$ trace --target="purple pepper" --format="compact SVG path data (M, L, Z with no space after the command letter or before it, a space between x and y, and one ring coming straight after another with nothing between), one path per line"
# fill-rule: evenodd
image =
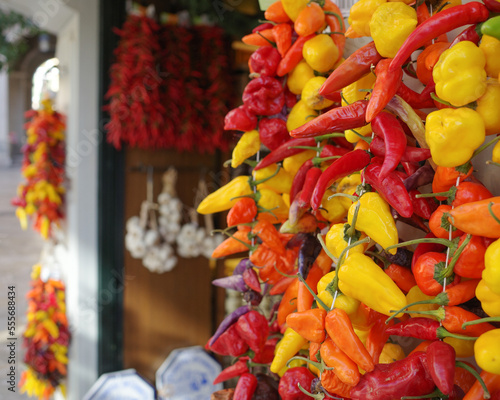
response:
M239 275L234 275L216 279L212 281L212 284L222 288L234 290L240 292L244 292L248 290L243 277L240 273Z

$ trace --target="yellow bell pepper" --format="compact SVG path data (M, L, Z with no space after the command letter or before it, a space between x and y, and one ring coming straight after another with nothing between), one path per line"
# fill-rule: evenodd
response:
M474 151L484 142L485 136L485 128L483 120L479 113L469 108L463 107L457 109L447 108L431 112L426 118L425 133L425 139L431 151L432 160L439 166L446 167L456 167L469 161Z
M486 312L489 316L494 317L500 316L500 294L493 293L482 278L476 288L476 296L481 302L482 309Z
M376 192L363 193L359 200L360 205L355 228L363 232L372 239L384 248L397 244L399 240L398 231L388 203ZM352 225L357 202L351 205L348 214L348 223ZM388 251L392 254L396 254L396 248Z
M351 6L348 22L350 26L349 28L358 36L371 36L370 27L370 21L374 13L380 5L386 3L386 0L360 0Z
M434 296L429 296L423 293L419 287L416 285L410 289L406 295L406 299L408 304L420 301L430 300L434 299ZM440 305L434 304L418 304L420 305L415 305L408 308L409 311L429 311L438 309ZM437 320L436 316L422 314L410 313L410 317L415 317L413 318L422 317L429 318Z
M392 311L400 309L407 305L406 298L404 294L393 281L372 259L365 255L360 253L354 253L349 255L345 262L340 266L338 274L339 282L339 289L345 294L358 300L372 309L388 316L392 315ZM400 312L398 316L404 315Z
M500 163L500 142L497 142L494 147L492 151L492 161L496 163Z
M303 90L306 84L310 79L314 78L314 71L311 67L305 60L301 60L293 70L288 74L287 85L290 91L294 94L299 95Z
M214 192L205 197L199 205L196 211L200 214L210 214L227 210L231 208L237 200L236 197L253 194L253 192L249 183L250 176L242 175L235 178L225 185L221 187Z
M328 250L337 258L339 258L342 252L348 245L345 236L345 232L348 227L345 223L339 223L331 226L325 238L325 243ZM367 247L367 243L362 243L350 249L349 252L350 254L355 253L364 253ZM366 236L363 232L360 237L360 239L364 239Z
M282 168L280 168L276 175L261 184L257 185L257 189L259 190L263 188L271 189L277 193L286 193L290 192L291 187L292 183L292 179L290 175ZM267 167L254 171L254 178L257 182L274 174L278 168L278 164L272 164Z
M345 203L341 199L343 198L337 197L331 197L335 192L328 188L323 197L320 210L320 214L329 222L338 222L343 220L347 214L348 208L349 207L345 207Z
M286 124L287 128L289 132L303 125L318 115L318 111L308 106L306 102L300 99L293 107L290 111Z
M500 84L497 80L489 79L487 82L486 92L477 101L476 111L482 116L485 126L485 131L486 135L491 135L500 133ZM499 48L498 57L500 60L500 50Z
M390 2L381 5L375 10L369 23L371 35L374 41L376 48L380 55L387 58L393 58L408 36L415 30L418 21L416 12L414 8L401 2Z
M468 340L459 339L451 337L447 337L442 340L451 345L455 349L456 357L461 358L465 358L474 356L474 341Z
M270 368L271 372L278 373L286 364L290 358L296 355L300 349L309 342L301 336L291 328L287 328L285 332L283 337L277 345L275 351L275 355L271 364Z
M479 367L485 371L494 374L500 374L500 329L494 329L484 333L475 341L474 348L474 353L475 359Z
M303 50L303 58L312 69L321 73L324 73L332 70L339 57L339 51L331 36L327 34L320 34L308 40L304 45Z
M235 168L242 164L245 160L254 155L259 151L260 147L260 141L259 132L255 130L244 132L240 138L238 142L232 152L231 167Z
M482 278L484 282L493 293L500 295L500 239L498 239L489 246L488 247L485 254L485 268L482 273Z
M500 40L488 35L483 35L479 47L483 52L485 56L486 60L485 70L488 76L493 78L497 78L500 73L500 56L499 58L500 50Z
M395 343L386 343L384 346L379 358L379 364L389 364L402 359L406 357L404 351L400 345Z
M486 61L485 55L481 49L473 43L469 41L462 41L442 53L434 67L432 72L437 96L457 107L463 106L476 100L484 94L486 90L486 73L485 69Z
M326 80L326 78L321 76L317 76L309 79L304 86L301 93L301 99L310 107L315 110L321 110L325 108L330 107L333 103L333 101L327 99L323 96L318 93L320 88ZM289 78L287 82L289 82Z

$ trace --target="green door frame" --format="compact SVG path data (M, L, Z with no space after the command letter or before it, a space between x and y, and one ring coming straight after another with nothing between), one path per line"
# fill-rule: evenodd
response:
M99 282L98 371L99 376L104 373L123 369L123 306L124 224L123 220L124 210L124 165L125 157L123 151L118 151L106 142L104 125L109 119L108 114L103 110L104 96L109 85L109 71L113 58L113 51L118 42L118 37L113 31L113 27L119 27L123 24L126 14L125 0L100 0L100 58L99 107L101 140L99 145L98 196L98 247Z

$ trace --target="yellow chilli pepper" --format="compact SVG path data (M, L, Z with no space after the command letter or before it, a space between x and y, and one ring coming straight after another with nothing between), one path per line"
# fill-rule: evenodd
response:
M322 76L317 76L309 79L304 86L301 93L301 99L310 107L316 110L320 110L328 107L332 105L333 101L327 99L323 96L318 93L320 88L326 80L326 78Z
M414 8L401 2L390 2L381 5L375 10L369 23L371 35L374 41L376 48L380 55L387 58L393 58L407 38L415 29L417 25L417 15Z
M317 290L318 296L325 304L328 308L327 312L331 307L333 303L334 293L329 287L333 282L336 275L336 271L332 271L323 276L318 282L317 286ZM354 314L358 309L360 304L359 300L353 298L342 293L338 292L335 301L335 308L339 308L345 311L349 315Z
M386 343L384 346L379 358L379 364L389 364L402 359L406 357L404 351L400 345L395 343Z
M345 207L345 203L343 202L341 197L331 197L335 192L330 189L326 190L321 203L320 213L327 221L332 222L339 222L343 220L347 214L348 208L349 207Z
M301 336L291 328L287 328L282 339L280 341L276 346L275 355L271 364L270 369L272 373L278 373L286 364L290 358L296 355L300 349L309 342Z
M361 178L361 174L352 174L349 176L341 179L336 186L336 193L343 193L351 195L354 195L356 191L358 186L362 183ZM352 200L346 197L338 197L347 210L352 204Z
M259 151L260 147L260 141L259 132L255 130L244 132L232 152L231 167L235 168L242 164L245 160L254 155Z
M345 235L348 225L343 223L339 223L331 226L325 238L325 242L326 246L333 256L339 258L342 252L348 245ZM350 254L355 252L360 253L364 253L367 247L367 243L363 243L354 247L349 250ZM363 232L360 239L364 239L366 236Z
M258 218L261 219L265 219L273 223L284 222L288 218L289 210L282 196L273 190L266 188L261 188L257 193L257 205L262 208L270 211L266 212L260 212Z
M498 163L500 163L500 142L497 142L494 147L492 153L492 161Z
M340 266L338 275L339 279L339 289L345 294L358 300L372 309L388 316L392 315L392 311L401 309L407 304L405 295L388 275L369 257L360 253L354 253L349 255L345 262ZM399 312L399 316L404 315Z
M439 166L446 167L456 167L469 161L474 151L484 142L485 136L485 126L481 115L477 112L469 108L463 107L457 109L447 108L431 112L426 118L425 131L425 139L431 151L432 160Z
M465 358L474 356L474 341L468 340L459 339L451 337L447 337L442 340L446 343L451 345L455 349L456 357L461 358Z
M295 155L287 157L283 160L283 167L285 171L289 173L292 178L294 177L301 166L308 160L316 156L316 151L312 150L306 150Z
M482 278L484 282L493 293L500 295L500 239L499 239L488 246L485 255L485 268L482 273Z
M303 125L318 115L318 111L308 106L306 102L300 99L293 107L290 111L286 124L287 128L289 132Z
M495 374L500 374L500 329L494 329L484 333L475 341L474 348L474 353L475 359L479 367L485 371Z
M231 208L238 199L236 197L252 194L253 192L249 184L249 176L242 175L235 178L225 185L221 187L214 192L205 197L199 205L196 211L200 214L210 214L227 210Z
M410 289L406 295L406 299L408 304L413 303L419 301L423 301L430 300L434 299L434 296L429 296L423 293L419 287L416 285ZM407 308L410 311L429 311L438 309L440 305L434 304L418 304L420 305L415 305ZM410 313L410 317L415 317L413 318L422 317L429 318L437 320L436 316L422 314Z
M494 317L500 316L500 295L493 292L491 290L488 286L483 279L480 280L475 292L476 296L481 302L482 309L486 312L489 316Z
M500 50L500 40L488 35L483 35L479 47L483 52L485 56L486 60L485 70L488 76L493 78L497 78L500 73L500 56L499 58Z
M291 187L292 183L292 179L290 175L282 168L280 168L276 175L261 184L257 185L257 189L259 190L263 188L271 189L277 193L286 193L290 192ZM278 168L278 164L272 164L264 168L254 171L254 178L257 182L274 174Z
M437 96L457 107L463 106L476 100L483 95L486 90L486 73L485 69L486 61L485 55L481 49L473 43L469 41L462 41L442 53L434 67L432 72Z
M399 240L398 231L388 203L376 192L363 193L359 200L360 205L355 228L363 232L372 239L384 248L397 244ZM348 223L352 225L353 219L355 212L357 202L351 205L348 214ZM396 248L388 251L392 254L396 254Z
M353 31L357 36L371 36L370 27L370 21L374 12L376 11L378 7L386 2L386 0L360 0L351 6L348 22L350 26L349 29Z
M485 124L485 131L486 135L491 135L500 133L500 84L497 80L489 79L487 82L487 87L485 93L477 101L476 111L481 115ZM500 60L500 50L499 48L498 57Z

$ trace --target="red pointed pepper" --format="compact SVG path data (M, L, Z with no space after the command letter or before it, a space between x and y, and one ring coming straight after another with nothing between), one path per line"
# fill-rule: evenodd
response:
M234 399L243 400L251 400L255 391L256 391L258 383L256 376L250 373L243 373L237 383L234 393Z
M220 372L213 382L214 385L239 376L245 373L249 372L248 365L247 360L248 362L248 357L241 357L236 363L226 368Z
M454 348L449 344L442 341L434 341L428 346L426 350L428 370L437 387L443 394L448 395L452 393L454 387L455 365L455 360L456 354Z
M260 352L263 348L269 334L269 327L267 319L264 315L254 310L252 310L239 318L235 325L239 336L243 339L254 352Z
M281 77L284 76L294 69L297 65L303 58L303 52L302 54L304 44L316 35L314 34L303 37L298 37L296 40L291 46L285 55L279 63L277 71L277 75Z
M272 151L266 156L256 165L255 170L258 170L283 160L284 158L289 157L295 155L304 151L304 149L296 147L307 146L315 146L316 143L314 138L298 138L287 141Z
M431 155L430 150L425 148L415 147L407 145L401 158L401 162L418 162L427 160ZM376 156L385 157L386 151L384 139L380 136L374 136L369 146L370 152Z

